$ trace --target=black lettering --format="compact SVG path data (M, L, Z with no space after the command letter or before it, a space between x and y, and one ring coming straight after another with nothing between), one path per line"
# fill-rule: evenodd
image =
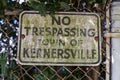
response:
M94 37L95 35L95 29L89 29L88 32L88 36L90 37Z
M44 53L43 58L50 58L50 49L44 49Z
M92 59L93 59L97 58L95 57L96 53L96 50L94 49L92 49Z
M70 42L71 47L72 46L76 46L77 45L77 41L74 39L73 38Z
M82 36L86 37L86 29L80 29L80 36Z
M83 51L83 49L81 49L81 59L85 59Z
M38 57L42 58L41 49L39 47L37 50L37 58L40 58Z
M71 51L72 58L75 58L76 54L76 51L78 50L74 50L74 52L72 48Z
M70 50L69 49L65 49L65 53L64 58L67 59L70 57L70 52L69 54Z
M57 32L57 28L53 28L52 31L52 36L54 36Z
M83 40L78 40L78 45L79 45L83 44Z
M56 49L52 49L51 57L54 58L56 58Z
M65 46L65 41L64 41L60 39L59 40L59 46L62 46L60 45Z
M60 23L60 17L59 15L57 20L55 16L53 16L52 19L52 25L54 25L54 21L58 24L56 25L60 25L61 21Z
M87 59L91 59L90 54L88 48L86 51L87 57Z
M76 34L76 28L72 28L71 31L70 36L75 36Z
M55 44L55 39L49 39L49 43L51 44Z
M40 27L39 30L39 34L42 36L44 36L44 27Z
M53 26L56 21L57 25L61 25L61 19L59 15L57 20L55 16L53 16L52 19L52 24ZM71 21L69 17L67 16L66 16L62 18L62 23L65 25L69 25Z
M71 21L69 17L68 16L64 16L66 17L63 17L62 22L64 25L69 25Z
M51 35L51 31L50 27L48 27L44 30L46 31L46 36L47 36Z
M62 35L63 37L63 33L62 28L59 28L57 36Z
M35 58L36 56L36 50L37 49L33 48L31 50L31 58Z
M64 31L64 33L65 31L64 36L69 36L70 32L69 34L69 28L65 28Z
M28 53L29 48L28 50L28 48L24 48L23 51L24 55L23 56L25 59L26 57L29 58L30 57Z
M24 27L25 30L26 28L26 35L30 34L29 33L29 30L32 28L29 27Z
M63 58L63 50L62 49L58 49L58 58Z
M42 42L43 45L48 45L49 44L49 40L48 39L44 39Z
M80 58L81 54L80 52L81 50L79 48L78 53L78 58Z
M32 30L32 35L38 35L38 28L37 27L33 27Z

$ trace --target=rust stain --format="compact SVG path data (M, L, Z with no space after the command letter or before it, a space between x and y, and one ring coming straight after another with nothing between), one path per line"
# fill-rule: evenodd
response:
M22 33L21 38L24 39L25 37L24 33L23 35Z

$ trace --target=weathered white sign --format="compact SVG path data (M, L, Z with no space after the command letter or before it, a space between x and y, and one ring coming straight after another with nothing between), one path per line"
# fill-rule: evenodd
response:
M63 12L57 13L53 16L50 16L48 13L45 17L40 15L38 12L32 11L27 11L22 13L21 13L19 21L20 21L19 25L20 29L19 36L18 56L17 56L20 63L24 65L56 65L75 66L95 66L99 64L101 60L101 44L101 36L100 21L99 16L93 13L75 13L71 12L61 13Z

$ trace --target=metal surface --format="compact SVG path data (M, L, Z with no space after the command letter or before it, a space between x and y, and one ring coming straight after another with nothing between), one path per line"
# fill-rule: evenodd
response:
M110 37L106 37L106 59L107 57L106 62L106 80L110 80L110 72L111 74L110 69L110 59L111 61L110 54L111 56L110 51L110 46L111 48L110 43ZM107 19L107 17L110 17L110 8L109 10L110 5L109 5L107 6L106 7L107 11L106 12L106 17L107 15L106 20L106 24L107 23L105 27L107 30L107 32L110 32L110 21L111 20Z
M38 12L32 11L25 11L27 12L23 12L20 16L20 33L18 41L19 41L18 50L18 59L22 65L62 65L66 66L70 65L75 66L90 66L88 65L94 66L99 65L101 61L101 34L100 23L100 19L98 15L93 13L71 13L73 12L56 13L54 17L51 17L49 14L45 16L47 17L41 16ZM95 40L95 37L98 37L98 41ZM20 37L24 35L24 38Z
M118 70L120 69L119 65L120 67L120 38L111 38L111 46L112 44L111 48L112 62L112 80L119 80L120 78L120 72ZM113 2L112 5L111 15L112 19L112 27L113 29L111 29L112 33L114 30L115 29L113 28L117 28L115 27L120 28L120 16L119 18L120 14L120 2ZM119 37L120 35L118 34L117 36Z
M108 33L104 34L104 37L109 38L107 37L112 38L120 38L120 33Z

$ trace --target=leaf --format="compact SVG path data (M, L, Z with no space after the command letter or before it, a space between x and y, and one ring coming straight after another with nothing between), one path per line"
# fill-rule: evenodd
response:
M95 0L88 0L91 5L93 3L97 1Z
M0 17L4 17L4 11L7 6L7 0L1 0L0 5Z
M42 16L45 16L46 14L46 7L44 3L42 2L37 2L33 0L30 0L29 6L35 10L40 12Z
M97 3L102 3L102 0L96 0Z
M3 18L4 16L4 10L0 10L0 18Z
M71 9L70 8L70 7L67 3L63 2L60 2L60 6L66 9L67 10Z
M2 7L5 8L7 5L7 0L2 0L1 3L2 3Z

